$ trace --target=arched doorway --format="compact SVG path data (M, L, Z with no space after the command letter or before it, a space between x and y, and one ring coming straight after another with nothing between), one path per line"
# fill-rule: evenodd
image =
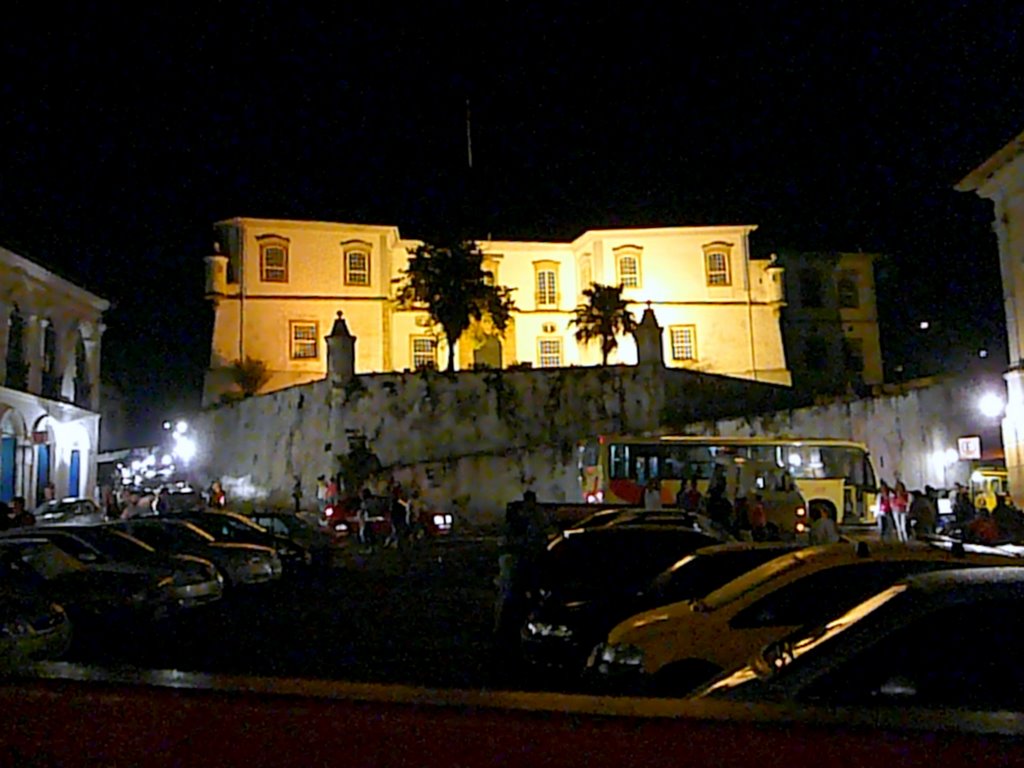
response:
M25 431L24 422L18 412L10 407L0 404L0 501L9 502L14 496L18 495L19 459L20 454L19 444L24 438Z
M47 499L46 490L53 482L56 455L54 450L55 442L53 430L48 416L44 416L36 421L32 431L32 441L35 447L35 503L37 507Z
M503 363L502 354L502 344L500 338L494 335L488 335L479 346L473 350L473 363L474 367L478 367L501 368Z

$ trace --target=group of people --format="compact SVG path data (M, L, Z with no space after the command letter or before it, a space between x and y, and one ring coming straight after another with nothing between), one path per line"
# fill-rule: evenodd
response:
M10 504L0 501L0 530L8 530L14 528L30 526L35 525L35 518L33 514L27 510L25 497L20 496L16 496L11 499Z

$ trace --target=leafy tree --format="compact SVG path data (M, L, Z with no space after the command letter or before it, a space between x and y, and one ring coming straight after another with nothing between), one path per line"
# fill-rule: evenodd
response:
M417 248L399 282L397 301L402 308L424 308L434 323L441 327L448 343L447 371L454 371L454 348L462 334L469 329L473 320L480 321L486 318L500 332L505 331L513 305L510 289L489 283L490 274L482 268L483 254L475 241L463 241L445 245L425 243Z
M233 382L238 386L245 398L255 395L270 380L270 374L264 361L246 356L245 360L235 360L230 369Z
M600 340L603 365L607 365L609 354L618 347L617 335L632 334L636 328L636 322L626 300L622 298L623 286L602 285L594 283L582 292L587 301L579 305L575 310L575 316L568 325L576 325L575 339L585 345L595 340Z

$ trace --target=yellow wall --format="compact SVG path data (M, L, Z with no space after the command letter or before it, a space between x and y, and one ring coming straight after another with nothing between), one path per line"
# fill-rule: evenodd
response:
M617 248L635 246L640 259L640 285L624 292L638 321L648 300L665 330L665 364L789 384L778 318L779 297L772 292L765 261L748 261L748 237L752 226L588 231L570 243L480 241L488 263L494 265L498 283L514 289L515 317L503 346L503 364L539 364L539 339L558 338L562 343L562 365L589 365L601 362L599 344L580 347L569 324L584 288L581 263L589 260L592 282L617 284ZM396 310L393 302L396 283L418 241L402 240L395 227L236 218L217 225L224 243L240 243L228 257L243 266L234 283L207 287L217 307L205 401L211 402L230 385L223 368L245 354L265 361L273 374L266 391L321 378L327 373L324 341L340 308L356 339L356 369L359 373L412 368L411 336L437 334L438 366L445 366L447 347L440 331L417 323L426 313ZM288 242L288 283L260 280L260 242L271 234ZM289 358L289 324L293 320L317 321L320 353L316 360L294 360ZM345 285L343 250L350 241L364 242L370 254L371 281L369 286ZM684 363L671 360L670 325L696 325L698 361ZM725 243L732 283L726 287L707 285L704 251L713 243ZM537 264L557 272L557 304L537 305ZM636 348L632 338L622 338L609 363L635 363ZM462 340L455 359L463 368L473 357L470 340ZM755 346L756 375L751 365L751 341Z

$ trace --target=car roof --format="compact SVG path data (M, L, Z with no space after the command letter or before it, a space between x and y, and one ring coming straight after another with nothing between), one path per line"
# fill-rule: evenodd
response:
M939 571L912 576L904 580L911 589L927 593L937 594L945 592L954 592L959 595L971 592L1001 595L1007 592L1024 593L1024 567L987 567Z
M756 542L735 541L706 546L697 550L692 554L704 557L720 555L727 555L739 552L766 551L777 551L780 555L788 552L807 548L803 544L795 542Z

